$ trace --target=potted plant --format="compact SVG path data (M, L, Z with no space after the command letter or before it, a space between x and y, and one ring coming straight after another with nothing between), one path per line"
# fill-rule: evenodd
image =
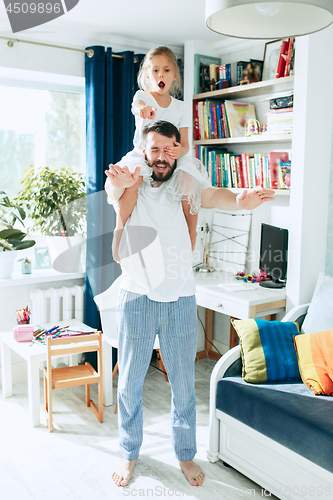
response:
M26 214L23 208L13 201L12 202L4 191L0 191L0 279L7 279L11 277L14 264L17 255L17 251L23 250L31 247L35 245L35 241L31 239L24 239L28 234L15 227L14 226L17 220L24 228L24 219L26 218Z
M16 199L17 203L28 211L29 218L33 221L32 229L39 231L47 237L51 260L54 268L62 272L74 272L78 270L80 263L81 244L84 240L86 217L86 202L85 183L82 174L73 172L70 168L64 167L59 170L47 167L35 169L32 165L25 170L21 183L22 188Z

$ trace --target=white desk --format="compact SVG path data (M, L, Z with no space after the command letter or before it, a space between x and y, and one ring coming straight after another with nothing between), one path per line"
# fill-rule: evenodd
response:
M31 342L17 342L13 336L13 332L1 332L1 342L2 389L4 397L12 397L12 376L11 351L15 352L25 360L27 361L28 387L29 413L29 418L33 427L40 425L40 412L41 408L40 395L40 369L39 371L40 362L46 361L47 357L47 350L46 345L34 343L31 347ZM109 406L113 404L112 383L112 347L107 341L103 339L103 402L104 406ZM64 326L69 324L73 324L83 327L82 323L74 319L59 322L59 326ZM50 328L55 325L49 325L49 329ZM48 325L44 325L46 329Z
M194 273L196 281L196 295L197 305L206 308L205 319L205 326L207 338L205 347L210 357L217 359L221 356L211 350L211 344L213 336L213 315L214 311L220 313L239 319L263 318L272 319L271 316L286 309L286 288L274 289L264 288L255 283L255 290L249 283L249 290L241 291L228 291L217 285L221 283L237 283L233 275L229 275L219 271L211 273ZM230 333L230 348L237 344L238 338L231 324Z

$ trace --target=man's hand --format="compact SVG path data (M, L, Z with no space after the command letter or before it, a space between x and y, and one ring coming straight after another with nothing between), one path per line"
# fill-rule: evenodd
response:
M143 119L149 119L153 120L155 118L156 114L156 108L155 108L151 106L145 106L140 109L140 117Z
M109 164L109 170L106 170L105 173L107 175L111 182L112 187L116 189L121 189L131 187L137 182L140 175L140 167L138 166L133 173L130 172L127 166L121 167L118 165Z
M176 142L174 142L174 147L166 147L165 151L172 160L178 160L184 153L183 154L183 149L180 143Z
M236 197L236 203L240 209L250 210L254 209L266 201L270 201L274 199L274 190L266 189L259 187L253 189L247 190L246 189Z

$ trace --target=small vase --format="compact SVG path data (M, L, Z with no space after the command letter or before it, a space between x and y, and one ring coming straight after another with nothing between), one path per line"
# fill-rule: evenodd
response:
M31 262L27 263L26 262L22 262L21 265L21 270L22 274L31 274Z

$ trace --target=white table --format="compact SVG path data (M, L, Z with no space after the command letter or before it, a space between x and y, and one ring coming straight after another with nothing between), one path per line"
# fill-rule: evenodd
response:
M17 342L13 336L13 332L1 332L1 356L2 378L2 388L4 397L12 397L12 375L11 352L15 352L27 362L28 386L29 418L32 426L35 427L40 424L40 412L41 408L40 395L40 362L47 361L47 350L46 345L28 342ZM103 339L103 402L104 406L109 406L113 404L112 381L112 347L107 341ZM69 324L74 324L79 327L87 327L83 323L73 319L59 322L59 326L64 326ZM50 328L55 325L44 325L45 328Z
M217 359L220 357L217 353L212 351L210 342L213 340L213 315L214 311L220 313L239 319L265 318L270 319L277 313L284 311L286 306L286 288L278 289L266 288L259 286L259 283L253 284L246 284L249 288L242 291L228 291L218 285L221 284L238 284L233 275L217 271L210 273L194 273L196 282L196 297L197 305L206 308L205 317L205 326L207 338L205 342L205 347L210 357ZM230 348L234 347L238 341L238 337L231 324L230 326ZM239 284L241 287L244 282L240 280Z

